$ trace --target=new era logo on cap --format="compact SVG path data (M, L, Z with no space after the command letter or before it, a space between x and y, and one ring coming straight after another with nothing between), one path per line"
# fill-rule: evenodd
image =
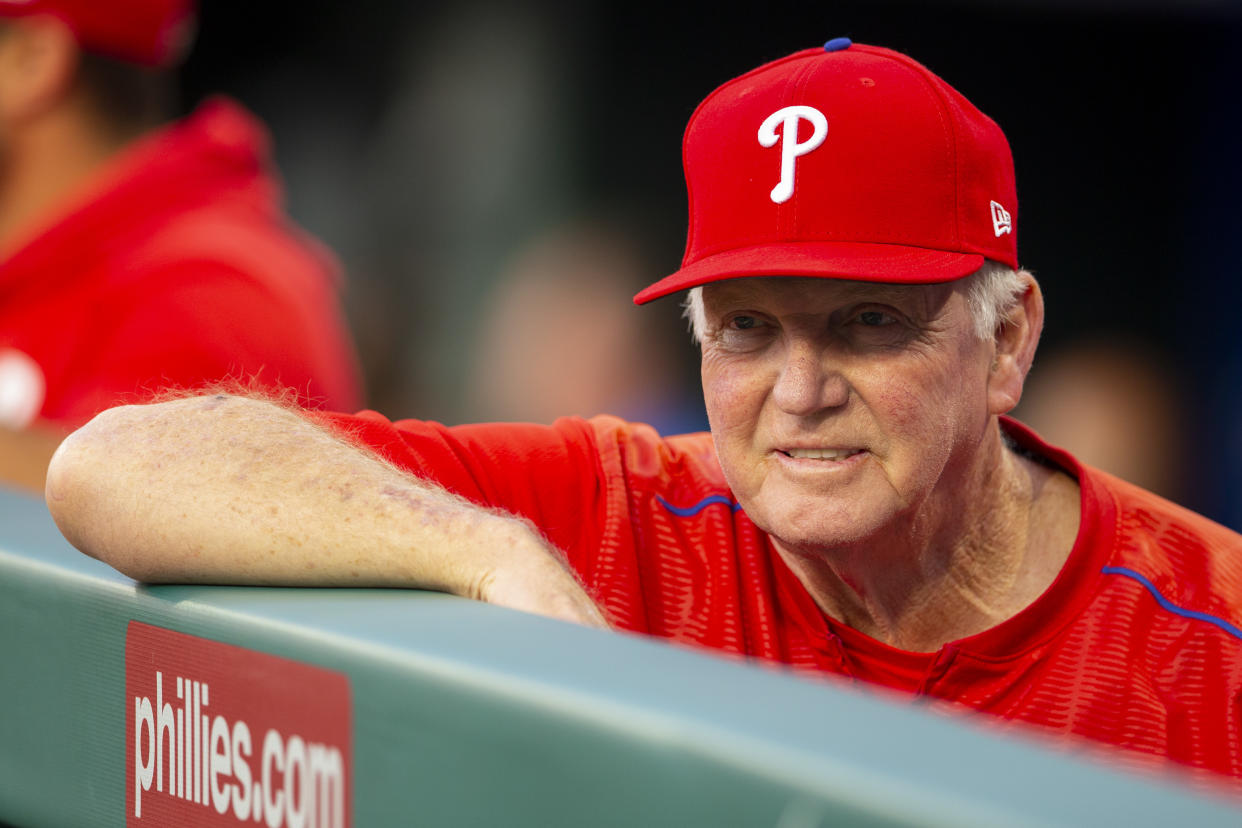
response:
M1003 206L995 201L990 202L992 220L994 232L997 237L1011 232L1012 228L1012 221L1009 212L1005 210Z
M753 276L806 276L904 283L943 282L966 276L991 258L1016 268L1016 195L1009 147L1001 129L955 90L916 61L893 51L837 39L818 49L808 49L760 67L721 86L703 101L690 120L682 145L690 209L686 250L681 269L636 295L640 303L714 280Z

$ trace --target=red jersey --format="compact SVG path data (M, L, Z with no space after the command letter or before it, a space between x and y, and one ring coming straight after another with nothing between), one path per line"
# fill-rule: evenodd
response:
M260 388L295 388L301 402L351 410L361 404L357 361L337 304L337 268L327 251L290 223L281 210L279 189L270 172L264 129L236 104L214 99L187 118L136 142L28 234L0 268L0 426L21 427L35 417L74 426L109 405L140 400L147 392L168 387L192 388L227 379L256 382Z
M562 420L550 427L523 425L444 426L412 421L392 423L370 412L354 418L336 414L327 421L398 465L474 501L527 517L562 551L616 627L794 667L798 672L834 675L884 686L948 712L982 711L1000 717L992 723L1024 722L1077 749L1083 737L1127 749L1109 757L1137 769L1173 763L1242 777L1242 535L1073 459L1012 420L1003 427L1022 449L1075 476L1081 488L1081 525L1072 551L1059 577L1031 606L991 629L923 654L897 650L825 616L776 552L768 536L752 524L727 487L708 434L660 438L653 430L606 417Z

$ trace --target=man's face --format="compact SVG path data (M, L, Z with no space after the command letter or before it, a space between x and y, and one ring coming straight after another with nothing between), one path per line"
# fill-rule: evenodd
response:
M816 278L745 278L712 283L702 289L707 322L703 345L702 376L707 410L716 447L726 478L750 519L786 546L803 552L884 537L885 533L935 532L969 490L967 486L990 415L986 392L993 344L976 338L961 282L944 285L889 285Z

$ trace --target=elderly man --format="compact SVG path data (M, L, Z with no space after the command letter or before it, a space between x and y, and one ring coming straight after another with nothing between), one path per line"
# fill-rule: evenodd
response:
M767 65L721 86L694 113L684 140L691 224L683 268L638 294L639 303L690 289L688 308L702 351L702 379L712 433L669 437L608 417L532 425L444 426L364 415L307 415L250 399L216 396L108 411L69 438L52 462L47 492L52 513L73 544L141 580L219 583L387 585L437 589L590 624L612 626L892 688L946 710L976 709L1076 744L1105 743L1132 766L1188 765L1200 772L1242 776L1242 537L1076 460L1003 415L1018 402L1044 317L1040 287L1017 265L1012 160L1000 129L939 78L904 55L839 39Z

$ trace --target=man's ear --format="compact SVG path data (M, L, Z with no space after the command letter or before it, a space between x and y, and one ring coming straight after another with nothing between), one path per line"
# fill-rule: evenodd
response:
M1015 306L1009 312L1008 319L1002 320L996 329L994 343L995 350L988 383L988 401L990 414L1003 414L1013 409L1019 403L1025 379L1031 367L1042 329L1044 314L1042 294L1038 284L1030 273L1024 270L1019 272L1025 283L1025 289Z
M45 14L7 21L0 39L0 117L9 125L20 124L37 117L53 106L72 89L80 58L79 47L70 29L60 20Z

